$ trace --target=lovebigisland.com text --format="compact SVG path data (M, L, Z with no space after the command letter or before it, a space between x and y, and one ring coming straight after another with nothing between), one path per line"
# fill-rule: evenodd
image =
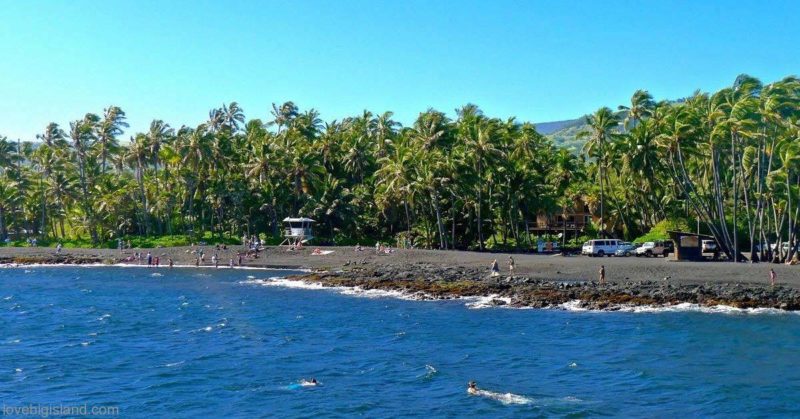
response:
M2 416L29 416L45 418L49 417L68 416L117 416L121 413L118 406L86 405L88 404L78 405L46 404L33 404L7 405L3 402L2 409Z

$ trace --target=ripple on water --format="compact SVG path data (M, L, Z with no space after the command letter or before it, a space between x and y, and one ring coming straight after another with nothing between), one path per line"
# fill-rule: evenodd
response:
M433 416L525 417L530 416L668 416L680 411L688 416L757 416L769 411L785 417L800 417L794 400L800 399L800 372L796 367L800 326L791 315L722 315L723 308L707 315L676 307L674 311L588 314L557 310L468 310L463 303L418 303L353 292L357 299L315 289L275 289L275 283L246 278L241 271L216 272L207 281L192 276L197 271L176 269L166 274L171 281L153 281L148 272L102 268L38 268L22 279L23 271L4 270L0 276L1 365L0 390L11 387L19 400L35 400L43 394L77 403L113 400L125 411L153 417L168 407L182 407L193 416L212 416L228 409L231 401L247 406L253 416L361 415L375 417L431 412ZM311 376L327 384L312 391L289 391L278 388ZM488 390L484 397L468 397L463 384L472 378ZM30 313L24 317L8 311L15 302Z

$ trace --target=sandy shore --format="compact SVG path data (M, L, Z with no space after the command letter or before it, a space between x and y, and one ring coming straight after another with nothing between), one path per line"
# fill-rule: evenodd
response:
M563 281L592 281L597 279L597 271L601 264L606 266L608 282L644 281L663 280L677 284L721 283L763 285L768 284L768 271L772 267L778 275L778 283L788 287L800 288L800 266L790 266L764 263L758 264L719 262L678 262L657 258L616 257L596 258L576 256L513 254L516 264L516 273L533 279ZM485 269L487 274L491 261L496 258L504 275L508 273L508 254L457 251L419 250L399 250L387 255L377 255L373 249L357 252L351 247L324 247L320 249L333 252L326 255L313 255L309 247L298 251L288 251L284 248L270 247L260 253L258 259L244 258L243 266L273 268L303 268L315 270L351 269L355 266L377 268L385 265L412 264L430 264L444 268L455 267ZM194 265L196 256L190 247L173 248L137 249L121 251L106 249L63 249L62 254L57 256L54 248L0 248L0 263L18 262L27 263L89 263L116 263L138 251L160 256L162 265L166 265L167 257L171 257L177 265ZM227 266L230 258L237 262L236 252L244 248L236 246L218 252L221 266ZM211 247L205 247L206 266L211 266L211 255L216 251Z

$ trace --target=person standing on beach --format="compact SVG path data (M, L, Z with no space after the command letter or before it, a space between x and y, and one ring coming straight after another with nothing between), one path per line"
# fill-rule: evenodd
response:
M515 262L512 256L509 256L508 260L510 276L513 278L515 267Z
M200 266L200 257L197 257L195 262L195 266L198 267Z
M229 261L229 266L231 269L234 268L234 263L233 258L230 258Z
M59 242L56 247L56 253L59 254L61 253L62 248L62 244Z
M160 260L159 256L156 256L154 259L154 264L156 268L158 268L160 264Z
M601 265L599 272L599 280L600 284L605 284L606 280L605 270L604 265Z
M146 257L147 261L147 264L149 267L152 266L153 258L151 253L149 252L148 252Z
M491 266L491 276L499 276L499 266L497 260L498 259L494 259Z
M169 268L172 268L173 266L173 260L170 256L168 259L168 264Z
M777 274L775 272L772 268L770 268L769 273L771 286L774 287L777 278Z

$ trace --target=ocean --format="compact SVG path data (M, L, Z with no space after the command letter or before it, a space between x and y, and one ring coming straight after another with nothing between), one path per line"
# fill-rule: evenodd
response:
M416 417L591 417L595 416L662 417L678 415L701 417L800 416L800 315L769 310L755 311L692 308L611 312L485 308L477 300L411 301L381 293L360 293L353 290L329 289L270 279L293 272L225 269L84 267L0 268L0 397L4 414L16 409L63 409L77 406L127 417L311 417ZM465 389L469 380L477 381L478 395L469 395ZM301 384L315 378L316 387Z

